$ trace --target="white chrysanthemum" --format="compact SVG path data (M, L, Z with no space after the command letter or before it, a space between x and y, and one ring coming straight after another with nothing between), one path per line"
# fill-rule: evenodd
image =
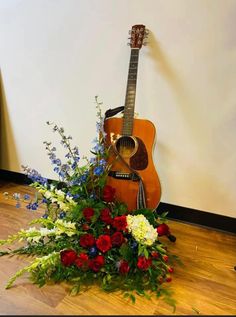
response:
M135 216L129 215L127 216L127 220L128 230L132 235L135 239L138 242L145 245L151 246L157 239L158 234L157 233L156 229L151 225L144 215L140 214L141 215L133 215Z

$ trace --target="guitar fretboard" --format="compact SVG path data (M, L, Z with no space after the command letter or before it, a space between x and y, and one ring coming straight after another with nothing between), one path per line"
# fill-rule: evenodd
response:
M133 127L134 109L135 105L136 87L137 79L138 65L139 53L139 49L131 49L131 54L130 59L128 76L126 93L125 104L123 121L123 125L122 134L126 136L128 136L132 135Z

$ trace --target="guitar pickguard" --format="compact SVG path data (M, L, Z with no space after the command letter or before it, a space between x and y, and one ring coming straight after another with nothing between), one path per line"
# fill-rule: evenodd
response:
M132 169L137 170L143 170L147 168L148 164L148 155L145 144L143 142L140 138L136 137L135 137L138 143L138 148L136 152L130 159L130 165Z

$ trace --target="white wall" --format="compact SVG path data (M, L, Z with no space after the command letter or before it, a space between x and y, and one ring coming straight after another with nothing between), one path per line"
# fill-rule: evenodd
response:
M236 90L234 89L236 80L236 1L232 0L51 0L0 0L0 63L4 101L1 113L1 168L21 173L21 163L35 168L47 177L55 178L42 143L45 140L59 141L44 122L49 120L63 126L68 134L72 135L82 154L88 155L95 132L96 111L93 97L98 94L104 105L104 111L109 108L123 105L124 101L130 49L127 45L128 31L133 24L143 23L151 31L149 45L141 49L137 89L136 110L140 116L152 120L157 128L157 140L154 156L163 189L162 201L170 203L235 217L236 203L236 137Z

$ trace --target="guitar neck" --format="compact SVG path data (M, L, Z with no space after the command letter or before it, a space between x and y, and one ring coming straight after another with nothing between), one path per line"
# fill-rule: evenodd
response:
M129 67L127 85L125 102L124 111L123 123L122 134L128 136L132 135L133 127L134 111L135 105L136 89L137 79L138 65L139 53L139 49L135 48L134 47L131 51Z

